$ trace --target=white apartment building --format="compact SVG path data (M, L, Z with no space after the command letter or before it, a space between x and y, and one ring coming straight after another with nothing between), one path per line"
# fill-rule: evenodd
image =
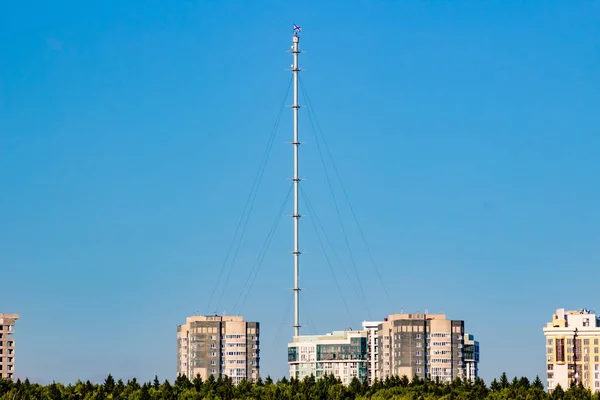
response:
M600 317L592 311L585 309L569 311L562 309L557 309L550 322L543 328L546 344L547 385L550 392L559 385L566 390L572 382L579 383L593 392L600 392Z
M323 376L332 374L341 380L343 384L348 385L355 376L363 383L367 378L367 331L344 330L324 335L303 335L294 337L293 342L288 344L288 361L291 378L302 379L313 374L317 379Z
M367 335L367 371L368 383L372 384L375 379L381 380L379 369L379 349L377 332L380 326L384 321L363 321L362 326Z

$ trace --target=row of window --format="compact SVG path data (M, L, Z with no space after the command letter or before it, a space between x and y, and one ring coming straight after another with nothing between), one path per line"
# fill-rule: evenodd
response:
M553 371L554 364L547 364L547 370L549 371ZM600 371L600 364L594 364L594 370L596 371ZM583 365L584 371L588 371L590 368L591 367L587 364ZM572 366L569 366L570 369L572 369Z
M583 339L583 343L584 345L588 345L591 343L591 339ZM552 345L554 341L554 339L550 338L546 340L548 345ZM600 339L596 338L592 340L594 345L598 345L599 344L599 340ZM573 344L573 340L572 338L568 338L566 343L571 345ZM578 342L582 340L580 339L579 339Z
M588 355L584 356L583 357L583 362L589 362L591 361L590 356L586 356ZM596 363L600 362L600 358L597 354L595 357L594 355L594 361L592 361ZM567 362L569 362L573 361L573 357L570 355L568 355L567 358ZM547 361L549 362L553 362L551 354L547 356ZM577 360L580 361L582 360L581 356L579 356L578 355ZM563 360L556 360L560 362Z
M583 350L583 353L586 354L590 354L590 348L588 347L586 347L582 349L578 349L578 354L582 352L580 351ZM547 352L548 354L552 354L554 352L554 348L552 347L547 347ZM599 354L600 352L600 351L598 347L594 347L593 349L593 353L595 354ZM567 347L566 352L569 353L573 353L573 347Z

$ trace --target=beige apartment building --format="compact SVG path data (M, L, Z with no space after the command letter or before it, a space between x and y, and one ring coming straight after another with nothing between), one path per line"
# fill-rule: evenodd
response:
M378 357L377 370L370 373L371 378L385 379L386 377L406 375L410 380L415 374L423 379L434 380L449 382L456 378L468 378L472 380L478 376L479 348L479 343L475 341L472 335L468 335L469 342L465 343L465 333L464 320L448 320L444 314L412 313L410 314L391 314L377 328L377 353ZM465 354L465 344L469 344L470 352L476 354Z
M547 383L550 393L559 385L566 390L573 383L581 384L593 392L600 392L600 317L592 311L586 309L566 311L565 309L557 309L550 322L543 328L546 344Z
M260 330L258 322L244 322L242 316L215 316L192 316L186 318L186 323L178 326L177 331L178 374L186 375L190 380L199 375L204 381L212 374L216 379L220 376L229 376L235 385L244 380L255 382L260 376L260 361L259 340Z
M15 344L12 335L14 332L14 327L16 320L20 317L18 314L0 313L0 378L4 378L13 379L14 373Z

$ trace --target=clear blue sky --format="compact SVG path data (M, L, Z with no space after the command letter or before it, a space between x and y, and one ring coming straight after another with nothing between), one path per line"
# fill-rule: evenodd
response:
M361 321L401 311L445 312L450 318L463 319L482 344L481 376L488 381L499 374L544 376L544 325L556 308L599 308L600 251L599 127L600 91L600 3L589 1L352 1L344 2L312 1L105 1L95 3L30 1L5 3L0 20L0 261L3 277L0 311L21 313L17 328L17 375L45 382L103 378L109 373L125 378L175 377L176 365L176 327L194 312L238 312L262 324L262 375L286 376L286 344L291 337L292 227L289 202L247 301L233 306L288 188L291 171L291 111L286 108L227 289L233 293L209 308L209 299L289 81L291 24L302 24L303 82L390 295L387 299L339 189L335 187L368 305L344 275L354 276L305 109L302 113L302 185L345 264L331 264L344 295L340 295L314 233L310 212L302 220L302 320L307 334L360 326Z

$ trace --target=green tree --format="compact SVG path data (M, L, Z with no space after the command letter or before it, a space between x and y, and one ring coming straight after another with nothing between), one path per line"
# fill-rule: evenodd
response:
M105 380L104 383L104 392L108 394L112 394L114 390L115 386L115 382L114 379L110 373Z
M536 375L536 377L533 383L532 382L532 387L535 388L539 389L544 390L544 386L542 382L539 377L539 376Z
M500 380L500 387L501 389L505 389L509 387L509 382L507 376L507 375L504 371L501 375Z
M192 383L196 392L199 393L200 393L202 389L203 381L200 375L201 374L197 374L195 378L193 379Z
M551 399L556 400L562 400L564 397L565 393L560 384L558 384L553 390L551 395Z

